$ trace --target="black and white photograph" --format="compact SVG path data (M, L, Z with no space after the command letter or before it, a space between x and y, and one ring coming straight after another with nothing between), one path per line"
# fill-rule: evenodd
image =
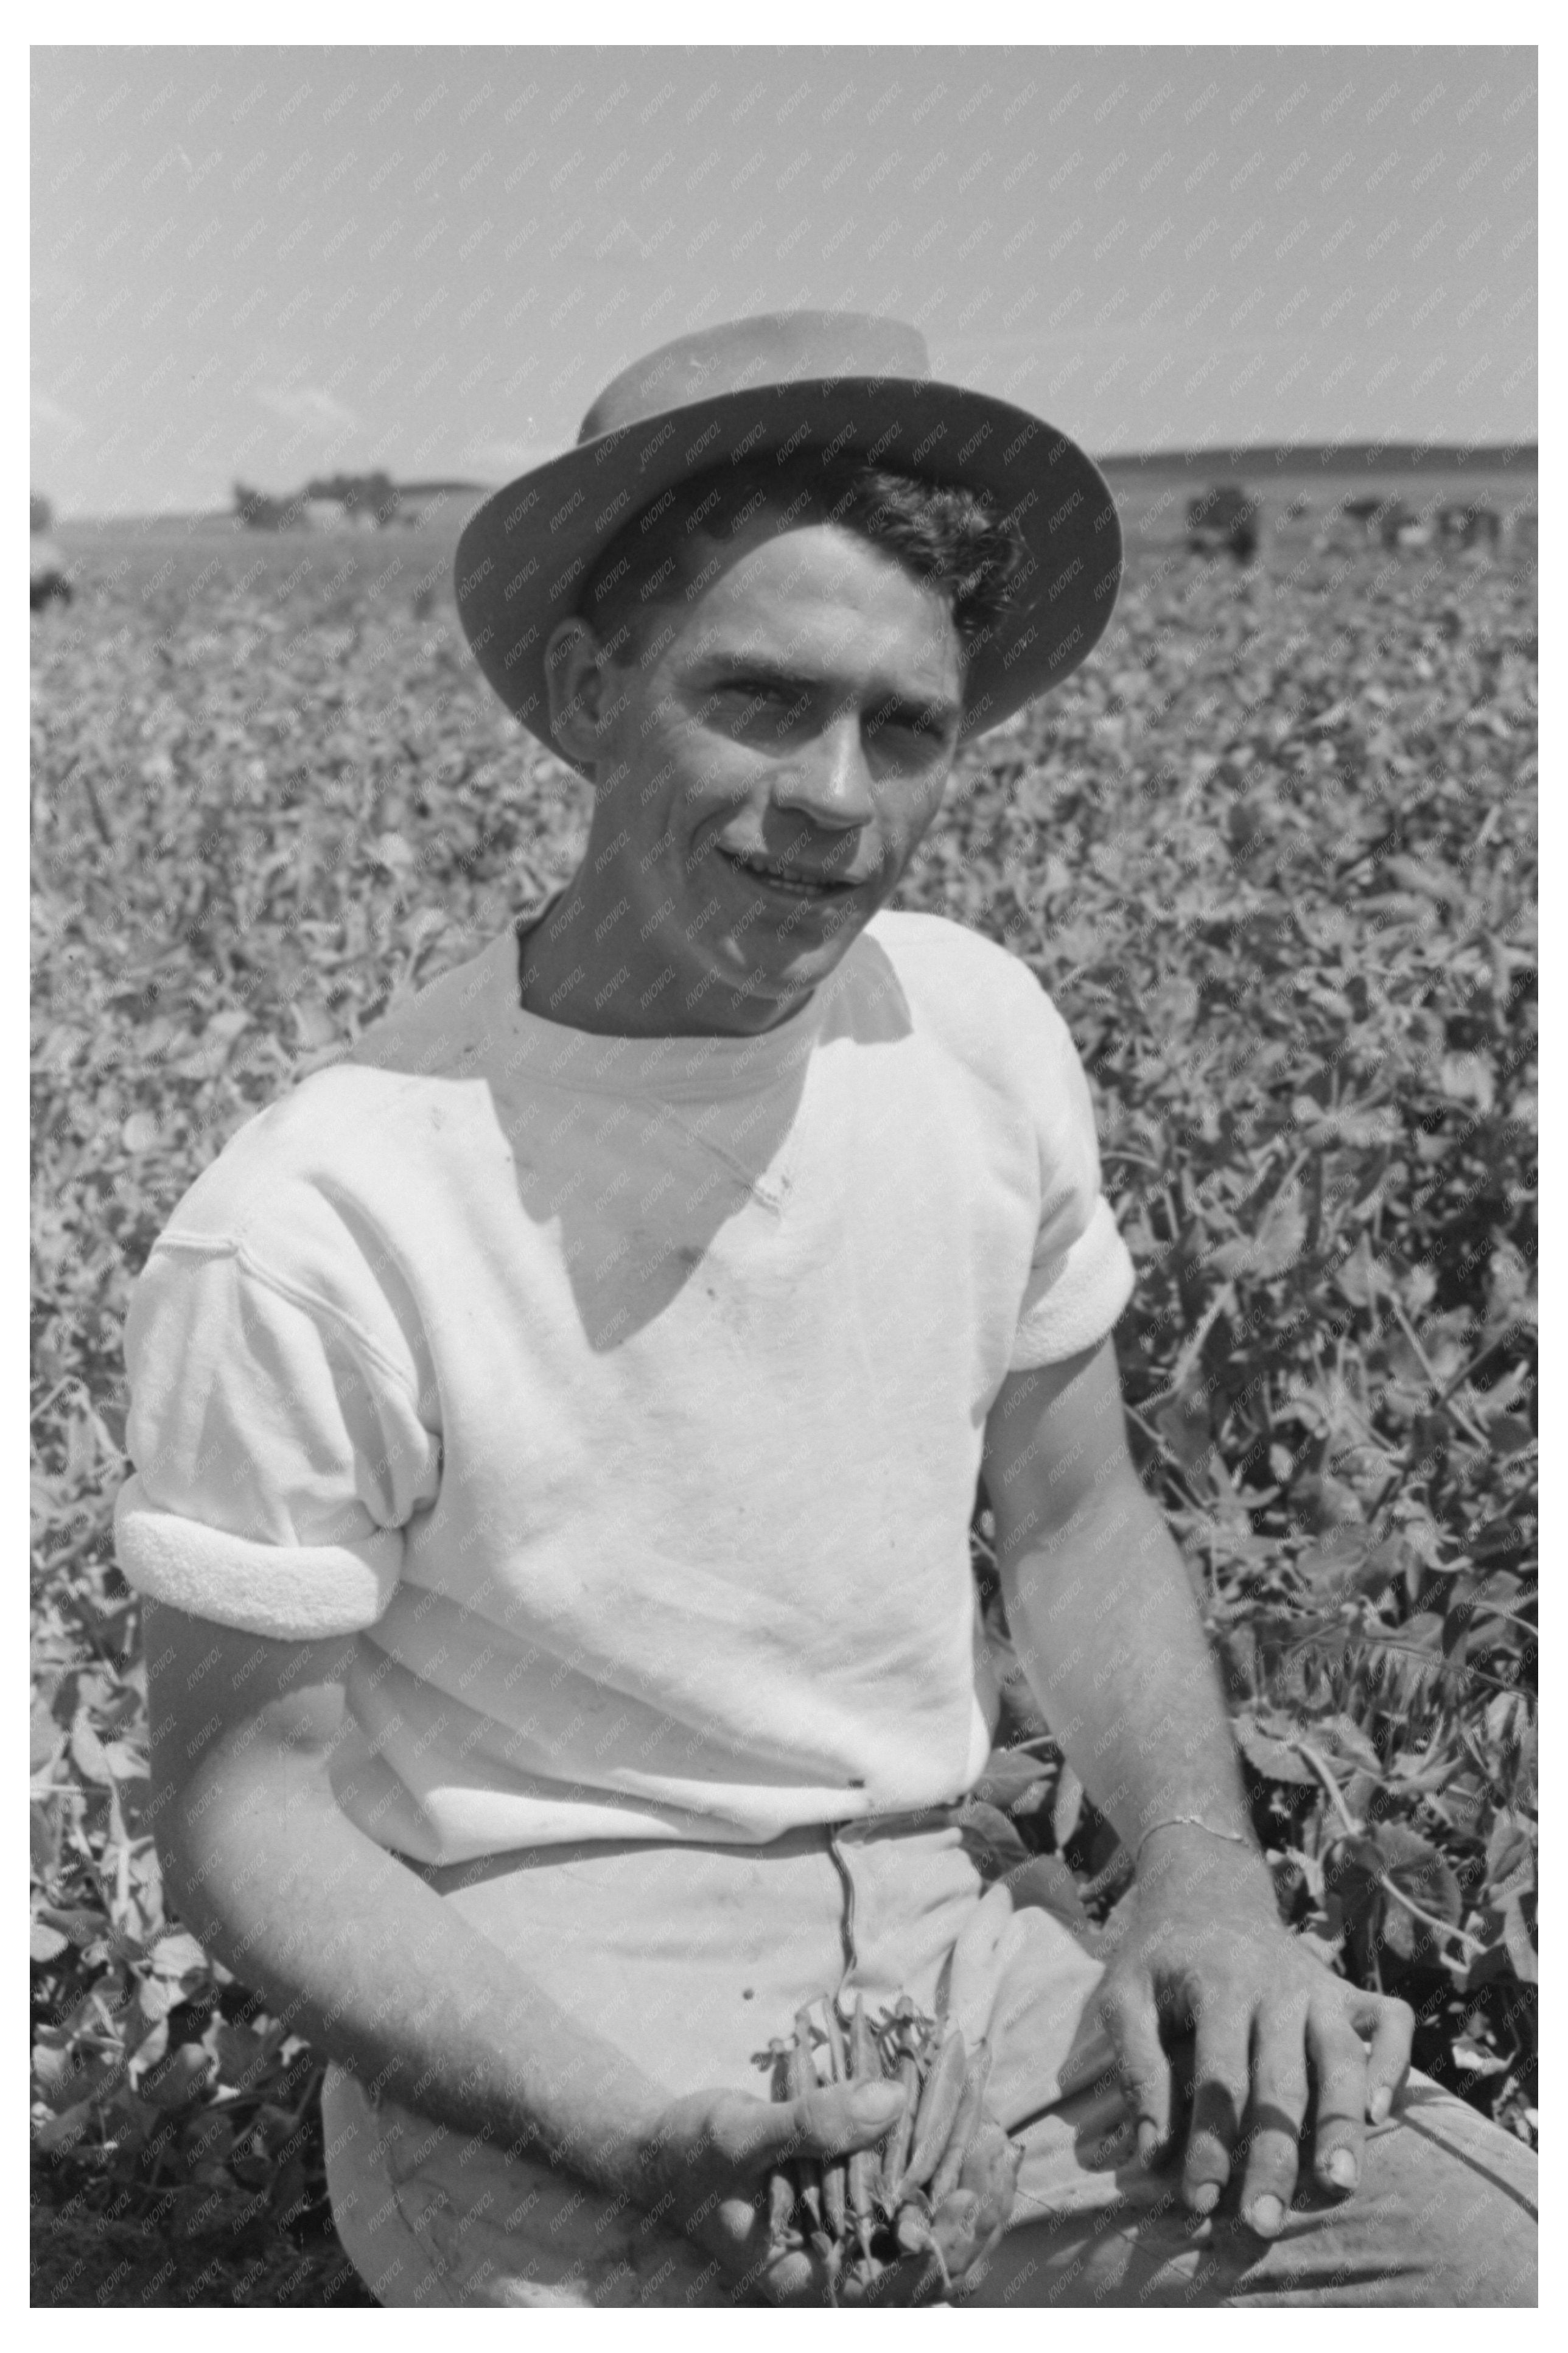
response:
M523 40L412 45L355 11L157 31L155 9L89 44L68 25L29 48L31 1134L30 2305L42 2309L512 2307L653 2319L706 2310L1138 2314L1195 2336L1216 2309L1538 2308L1536 1018L1538 72L1533 26L1384 10L1264 47L1217 9L1187 43L953 40L933 17L785 16L753 46L731 20L558 19Z

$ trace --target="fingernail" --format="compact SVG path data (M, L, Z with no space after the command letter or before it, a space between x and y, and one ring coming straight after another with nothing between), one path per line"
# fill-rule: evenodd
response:
M852 2096L851 2112L856 2121L869 2124L889 2122L902 2111L903 2094L891 2085L867 2085L858 2089Z
M1155 2126L1146 2120L1139 2125L1137 2134L1137 2149L1140 2161L1146 2169L1153 2165L1158 2150L1158 2136Z
M1272 2195L1265 2195L1255 2201L1248 2213L1249 2225L1258 2235L1271 2237L1277 2234L1283 2223L1284 2211L1280 2201Z
M1380 2086L1373 2094L1369 2106L1369 2120L1374 2125L1380 2125L1386 2119L1392 2105L1392 2093L1387 2086Z
M1189 2202L1193 2210L1205 2216L1212 2211L1218 2202L1220 2192L1219 2186L1212 2182L1205 2182L1197 2186L1192 2193Z
M1333 2151L1327 2163L1326 2171L1328 2179L1340 2189L1349 2190L1355 2187L1358 2177L1358 2168L1355 2158L1349 2149L1342 2147Z

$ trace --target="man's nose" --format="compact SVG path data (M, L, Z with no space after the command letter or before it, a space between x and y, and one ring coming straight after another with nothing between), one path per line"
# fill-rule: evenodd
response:
M777 804L838 830L867 824L876 813L858 712L846 712L822 730L774 781L773 797Z

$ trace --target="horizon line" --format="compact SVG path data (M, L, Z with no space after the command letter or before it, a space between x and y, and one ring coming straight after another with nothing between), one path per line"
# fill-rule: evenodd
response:
M1100 469L1121 471L1162 466L1241 471L1268 465L1280 472L1299 468L1331 471L1335 461L1344 470L1370 470L1375 466L1416 471L1425 461L1438 470L1539 471L1539 439L1465 442L1390 438L1376 440L1313 441L1295 440L1205 445L1179 445L1104 453L1092 460ZM161 506L95 512L56 512L49 528L107 522L146 522L232 521L237 528L248 528L235 507ZM447 498L460 488L482 500L505 484L452 483ZM303 494L297 492L262 493L286 502ZM395 484L395 488L415 491L424 484Z

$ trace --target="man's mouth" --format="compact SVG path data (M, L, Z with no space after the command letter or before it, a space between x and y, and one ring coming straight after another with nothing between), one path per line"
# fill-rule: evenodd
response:
M788 861L766 858L761 855L737 852L721 848L719 855L750 879L783 894L801 898L816 898L847 895L858 888L858 884L799 867Z

